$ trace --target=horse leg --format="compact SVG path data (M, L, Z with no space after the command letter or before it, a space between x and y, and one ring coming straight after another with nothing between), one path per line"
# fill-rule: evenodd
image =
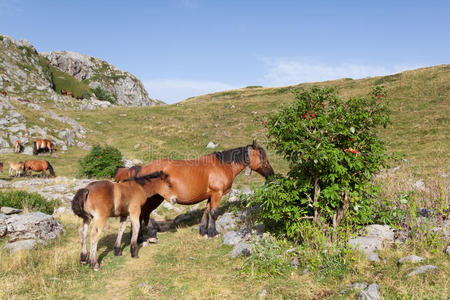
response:
M132 233L130 249L132 258L138 258L138 250L137 239L139 231L140 226L139 221L140 210L136 213L130 214L132 227Z
M127 217L120 217L120 223L118 231L118 233L114 248L114 255L116 256L120 256L122 255L121 244L122 237L124 232L126 228L127 222Z
M80 226L79 230L81 242L81 247L80 262L83 264L87 263L87 250L86 241L88 232L89 222L90 224L90 219L86 220L83 220L83 224Z
M204 213L201 220L201 225L200 223L199 229L200 235L204 236L207 235L208 231L208 223L209 215L211 204L211 198L209 198L207 202L206 209L205 207Z
M100 266L97 260L97 246L100 235L103 228L105 224L107 217L103 216L97 216L99 217L94 218L94 225L91 231L91 239L90 237L91 247L90 251L89 260L90 264L94 271L98 271L100 268Z
M164 198L163 197L159 195L155 195L154 197L148 198L146 203L143 208L141 212L141 216L146 227L148 236L149 236L148 242L151 243L157 243L157 233L158 229L157 228L157 224L153 223L150 217L152 211L156 209L164 200ZM143 228L140 232L140 236L141 234L143 236L142 232Z
M218 206L220 201L222 197L222 193L220 192L216 192L218 193L213 193L211 197L211 207L209 212L208 233L208 237L213 237L217 235L218 235L215 224L215 220L217 219L218 215Z

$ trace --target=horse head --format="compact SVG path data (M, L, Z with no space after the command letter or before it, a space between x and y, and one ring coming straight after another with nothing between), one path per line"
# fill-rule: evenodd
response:
M252 144L247 146L248 152L249 162L249 166L251 170L255 171L266 178L266 179L270 176L274 175L274 171L272 167L269 162L267 155L265 151L262 147L257 144L254 139Z

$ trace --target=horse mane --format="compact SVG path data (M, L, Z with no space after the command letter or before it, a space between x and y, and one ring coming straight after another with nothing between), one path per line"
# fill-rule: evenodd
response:
M250 164L248 149L253 145L248 145L246 146L240 147L220 152L214 152L215 155L218 160L222 163L232 164L233 162L236 163L243 163L246 165Z
M134 181L141 185L144 185L146 180L151 181L152 179L159 178L165 179L169 177L170 176L166 173L162 171L157 171L152 173L138 177L132 177L124 180L123 182Z
M224 162L228 164L237 163L243 163L247 166L248 166L250 162L249 155L249 149L253 147L255 147L259 152L262 160L266 157L266 153L264 149L260 146L256 144L251 144L249 145L219 152L214 152L215 155L218 160L222 163Z

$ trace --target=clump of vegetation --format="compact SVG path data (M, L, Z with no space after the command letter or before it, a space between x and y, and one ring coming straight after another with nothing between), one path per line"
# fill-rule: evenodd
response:
M3 41L4 39L4 37L0 35L0 41Z
M389 111L385 99L385 93L381 87L376 87L369 96L351 98L345 101L338 96L336 88L325 88L313 87L309 90L304 89L294 90L296 101L290 105L281 107L279 111L266 118L264 123L268 130L269 144L289 162L290 169L286 177L278 176L257 190L250 200L252 204L261 205L260 219L276 232L295 240L301 240L302 223L312 221L317 225L331 224L334 238L341 223L359 224L378 221L373 219L373 206L380 209L376 199L376 190L370 180L372 175L385 165L388 157L384 152L385 145L375 132L379 126L386 126L389 121Z
M24 191L7 191L5 192L0 192L0 207L5 206L17 208L23 208L34 211L39 211L48 214L52 214L55 207L59 205L60 202L57 200L52 200L48 201L37 193L31 193Z
M103 147L99 145L95 145L91 150L86 156L79 161L80 170L81 174L90 178L111 178L114 176L116 169L122 165L122 155L120 151L116 148L112 146Z
M104 90L99 86L97 86L93 91L96 96L99 100L107 101L111 103L111 104L115 104L117 103L116 99L113 95L108 92Z

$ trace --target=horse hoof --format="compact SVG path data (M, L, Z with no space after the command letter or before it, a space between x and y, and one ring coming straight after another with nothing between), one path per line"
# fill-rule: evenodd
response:
M158 241L158 239L156 238L149 238L148 241L150 243L157 243Z
M114 248L114 255L117 256L122 256L122 250L119 248Z
M137 259L139 258L139 255L136 254L134 257L133 255L130 257Z
M101 268L99 264L100 263L94 263L96 264L91 264L92 269L95 271L99 271Z

